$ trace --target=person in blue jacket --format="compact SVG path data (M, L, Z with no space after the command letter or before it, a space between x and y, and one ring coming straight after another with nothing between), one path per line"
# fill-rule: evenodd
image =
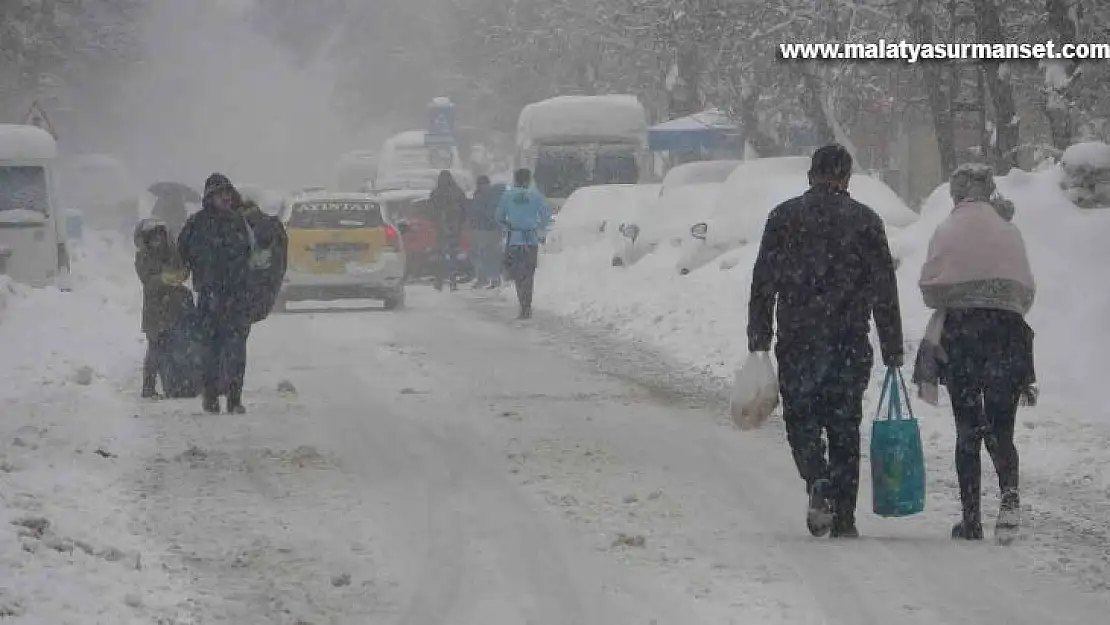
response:
M514 174L513 185L502 194L496 213L496 219L507 231L506 265L510 276L514 282L520 308L519 319L531 318L535 271L537 267L539 246L543 241L551 221L552 211L548 202L532 185L531 170L519 169Z

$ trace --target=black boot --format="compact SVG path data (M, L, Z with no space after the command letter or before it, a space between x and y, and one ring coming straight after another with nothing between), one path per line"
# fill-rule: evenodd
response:
M984 538L982 524L964 520L952 527L951 538L955 540L980 541Z
M221 411L218 394L206 390L203 395L202 406L204 412L211 414L220 414Z
M834 539L851 539L860 537L853 515L842 515L838 514L834 516L830 537Z
M1015 490L1008 490L1002 494L1001 503L995 527L995 537L997 542L1001 544L1008 544L1016 538L1020 530L1021 517L1019 493Z
M156 385L154 377L144 377L141 393L141 397L144 399L156 399L159 397L156 391Z

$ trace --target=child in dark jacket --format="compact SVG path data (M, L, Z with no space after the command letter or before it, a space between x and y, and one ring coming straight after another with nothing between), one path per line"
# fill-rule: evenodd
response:
M181 263L165 224L159 220L148 219L140 223L135 233L136 258L135 267L143 289L142 330L147 336L147 350L143 365L142 398L157 398L156 381L162 361L167 357L167 345L178 316L192 302L192 292L182 284L188 279L188 272Z

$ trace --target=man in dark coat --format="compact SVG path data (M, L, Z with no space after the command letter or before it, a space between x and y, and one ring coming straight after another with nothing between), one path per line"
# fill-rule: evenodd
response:
M266 214L255 201L247 200L243 202L243 215L253 234L254 246L248 290L251 304L250 320L252 324L263 320L270 314L283 283L287 268L288 250L288 236L283 224L279 218Z
M197 293L204 341L203 376L203 408L207 413L220 413L218 395L226 393L228 413L243 413L242 394L246 364L246 344L251 324L249 281L252 250L251 231L241 212L242 199L227 177L219 173L210 175L205 185L202 209L188 219L179 237L178 251L186 267L190 270L194 287Z
M901 366L903 358L902 330L894 265L882 220L873 210L848 196L852 159L844 147L834 144L816 150L808 177L812 187L805 194L775 207L767 221L752 279L748 329L750 352L769 352L777 316L777 355L784 419L795 462L809 494L807 525L814 536L857 537L855 514L858 490L863 395L869 381L874 358L869 338L872 315L878 328L883 362L890 367ZM823 438L828 438L828 458Z
M142 221L133 236L136 248L135 267L143 289L143 303L141 327L147 338L147 349L143 364L142 398L155 398L158 373L165 359L169 357L168 348L175 322L184 309L191 304L192 294L183 284L188 276L187 270L183 267L164 223L154 219ZM168 395L167 381L163 379L163 389Z
M505 244L503 227L496 219L497 208L505 188L504 184L492 185L488 176L482 175L477 178L477 185L467 215L467 220L470 231L470 240L471 254L476 270L474 288L496 288L500 285Z
M442 290L445 281L449 281L453 291L456 287L455 277L457 257L461 243L462 230L465 223L468 200L466 194L449 171L444 170L440 173L436 188L430 193L429 204L435 221L437 262L434 286L438 290Z

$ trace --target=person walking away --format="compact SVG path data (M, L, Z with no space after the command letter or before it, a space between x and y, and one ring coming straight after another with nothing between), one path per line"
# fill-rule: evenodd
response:
M180 260L165 223L155 219L142 220L135 231L134 240L136 249L135 268L143 290L143 302L141 328L147 339L147 348L144 360L141 396L148 399L159 397L156 391L156 383L159 371L168 354L168 346L177 317L192 301L192 293L183 284L188 277L188 272Z
M466 194L449 171L444 170L440 172L436 188L431 192L429 203L435 220L437 261L434 286L438 290L442 290L445 281L449 281L452 290L456 290L457 286L456 266L462 231L465 222L466 208L468 201Z
M807 527L813 536L858 537L855 515L858 494L863 394L869 382L874 358L869 337L872 315L878 330L883 361L887 367L900 367L903 359L902 330L894 265L881 218L867 206L851 198L848 191L853 162L845 147L832 143L817 150L812 158L807 192L776 207L768 216L753 274L747 331L750 352L769 352L777 320L776 352L785 426L796 466L808 492Z
M242 215L250 229L253 250L251 261L248 289L250 306L249 315L250 324L257 323L267 318L273 308L284 281L288 262L288 235L280 219L264 212L254 200L244 199L242 206Z
M252 254L250 229L242 215L240 195L226 176L215 172L206 180L201 210L187 220L178 241L178 250L185 265L192 275L193 284L197 292L203 336L203 407L206 412L216 414L220 412L219 395L226 394L228 413L245 413L242 395L246 364L246 344L250 328L249 284L250 262Z
M519 319L531 319L535 272L537 267L539 246L542 242L542 233L550 226L552 212L549 204L543 196L531 186L532 182L531 172L527 169L519 169L514 174L513 186L503 193L497 208L496 219L507 231L507 249L505 259L509 274L515 285L520 308Z
M1013 205L996 197L992 170L984 164L967 164L957 169L949 182L955 209L937 229L930 241L919 284L926 305L937 312L931 325L940 328L939 353L941 377L949 392L957 433L955 456L963 518L952 529L952 539L980 540L984 537L981 519L981 447L984 441L997 473L1001 499L995 530L1000 541L1017 531L1020 522L1019 467L1014 435L1017 408L1023 399L1032 404L1036 394L1033 349L1034 334L1024 318L1032 306L1036 288L1021 231L1012 223ZM921 382L922 355L920 351L914 379Z
M505 189L504 185L492 185L488 176L482 175L477 178L476 188L467 215L467 219L470 230L472 256L475 262L476 274L474 288L499 288L501 279L503 256L503 228L497 220L497 208L501 197Z

